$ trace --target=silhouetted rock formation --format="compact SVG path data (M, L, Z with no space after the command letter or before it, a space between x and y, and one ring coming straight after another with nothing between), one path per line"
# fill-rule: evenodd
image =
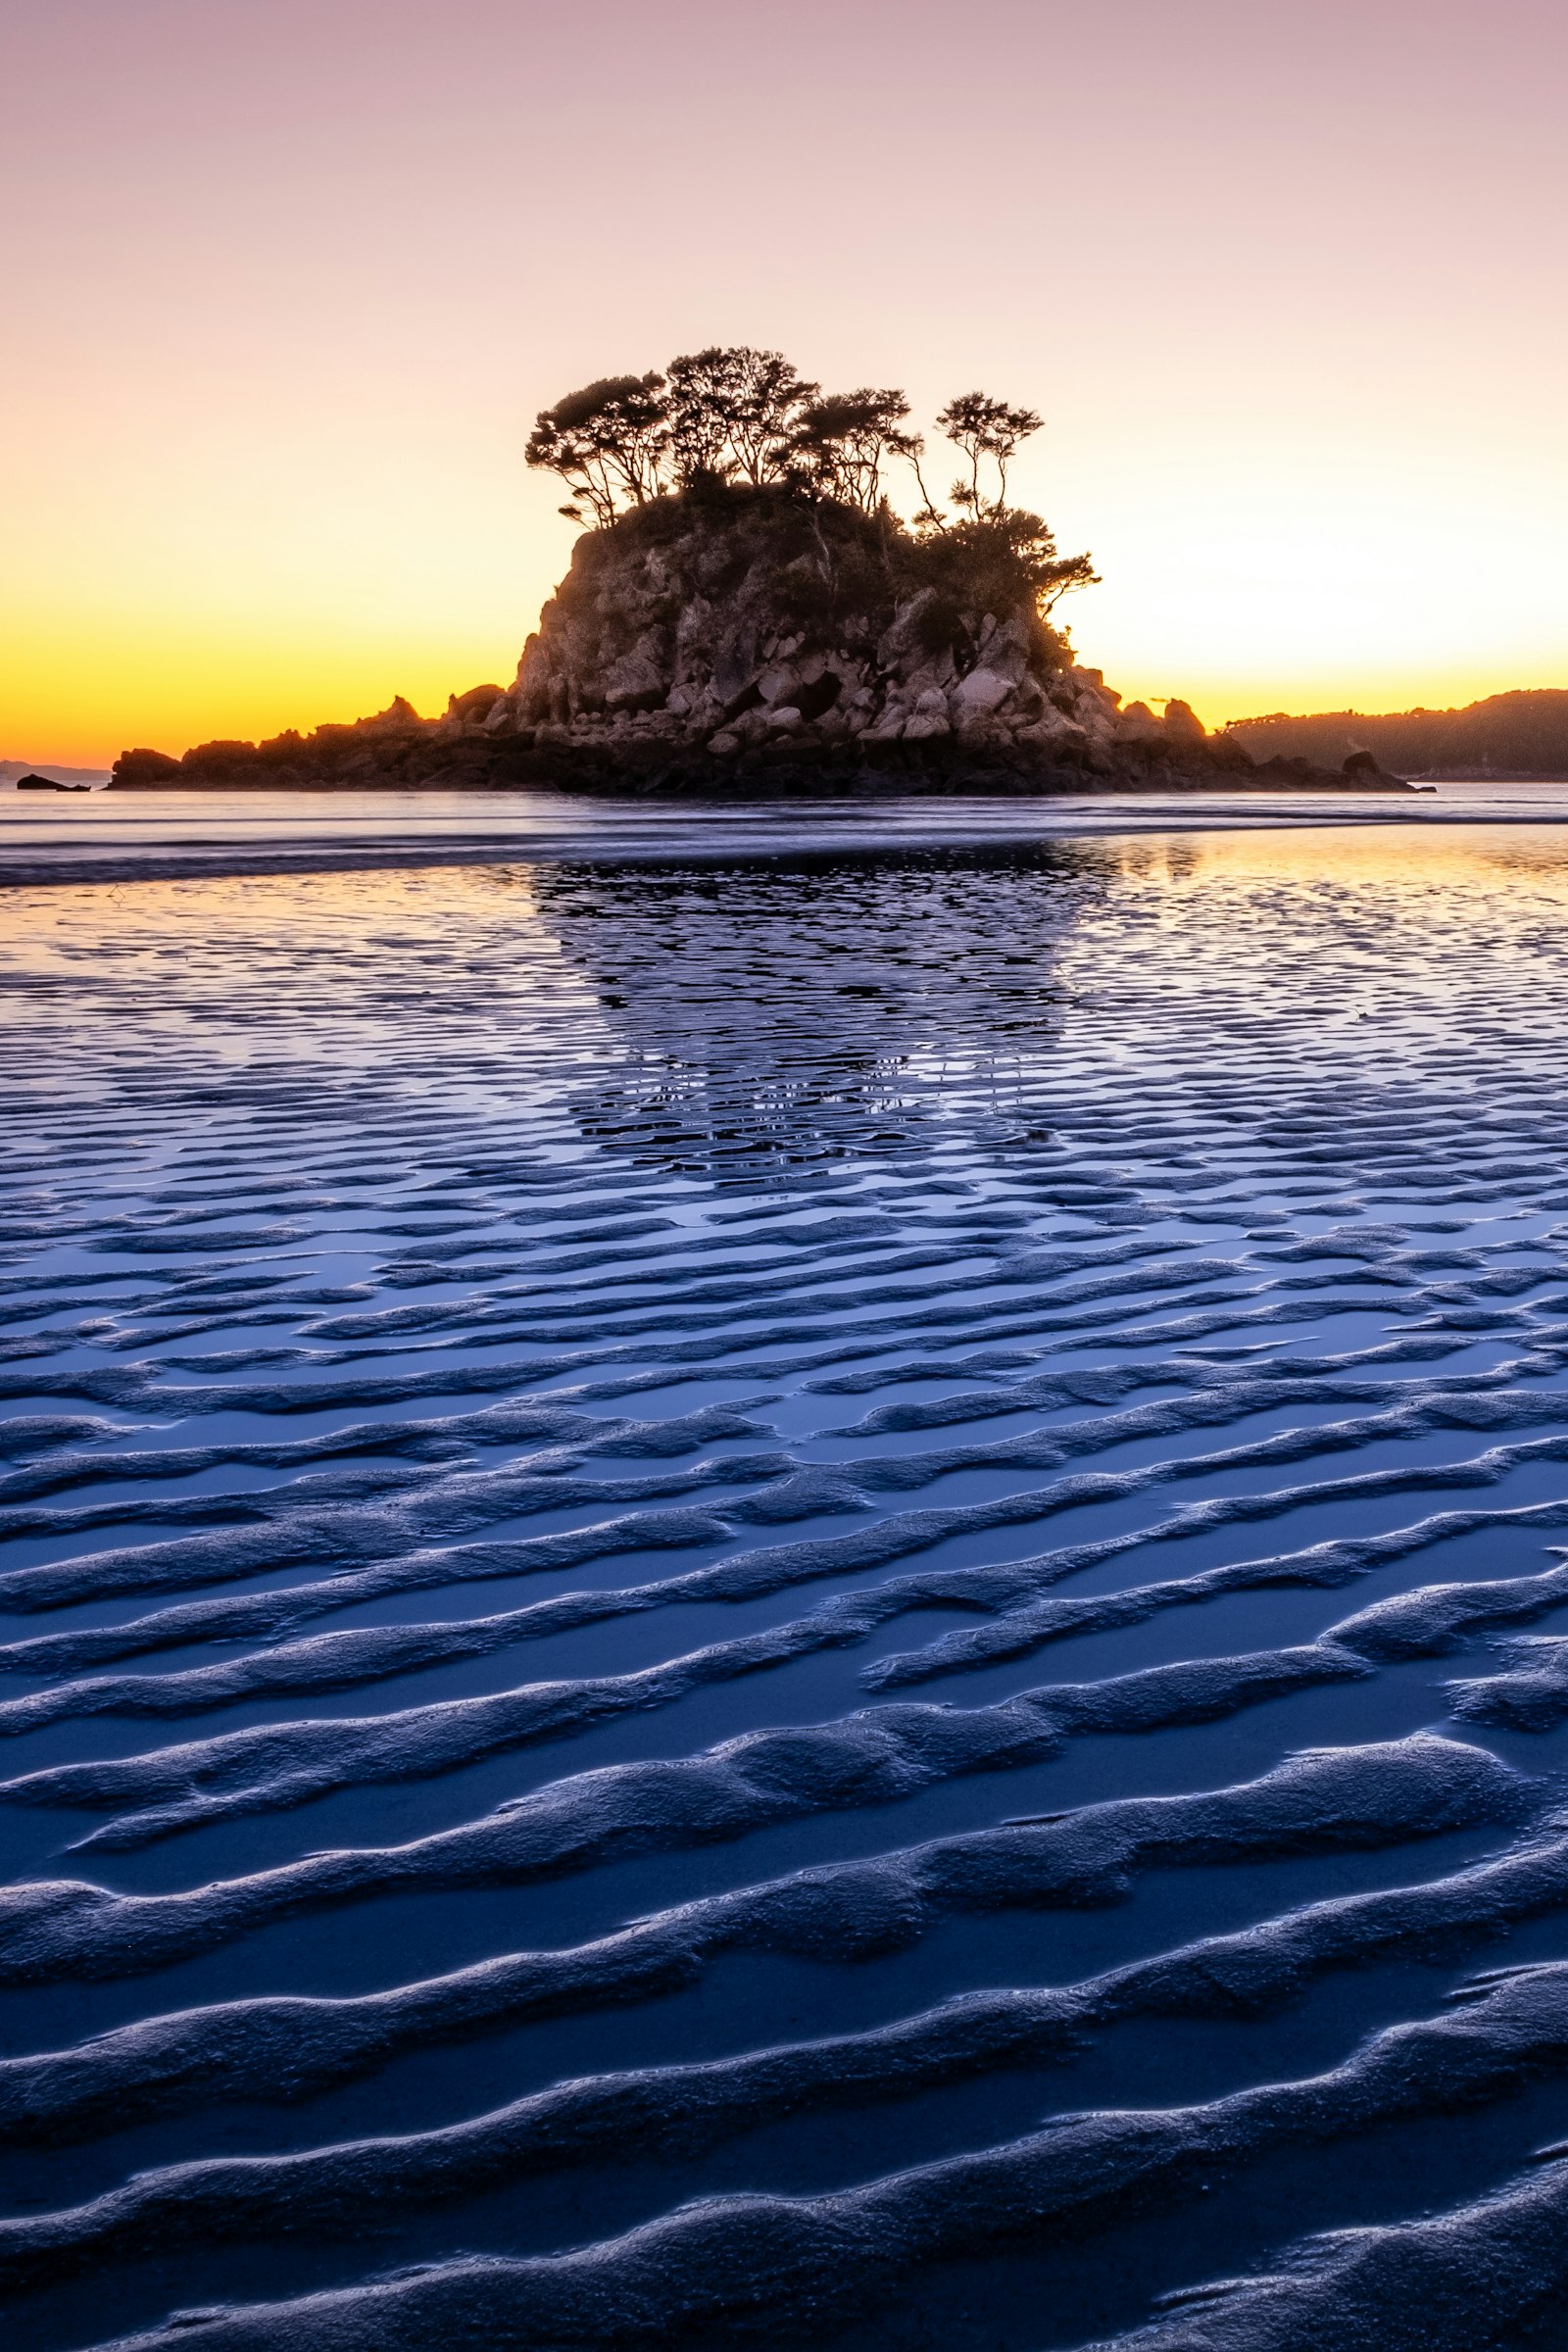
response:
M370 786L401 783L423 785L439 780L431 771L440 764L436 742L447 722L426 722L401 695L382 711L348 724L323 724L307 737L292 729L260 743L220 739L196 747L177 760L152 749L125 751L115 764L112 781L116 787L149 789L214 785L256 788ZM480 762L470 781L487 781ZM480 689L492 701L497 689ZM453 722L461 736L464 721Z
M766 491L729 491L700 499L663 499L579 540L568 574L525 649L514 686L482 723L529 732L538 751L609 775L674 769L695 784L728 774L752 785L831 775L1037 786L1042 779L1186 780L1250 771L1232 750L1213 755L1200 723L1184 704L1161 720L1142 704L1123 713L1097 672L1073 667L1064 639L1037 614L1026 578L1011 575L1005 543L978 528L954 541L915 541L888 518Z
M1376 769L1346 778L1289 759L1259 768L1236 741L1209 737L1187 704L1122 706L1097 671L1075 665L1066 639L1042 614L1030 549L1004 513L916 537L892 515L789 490L715 484L657 499L579 538L566 579L545 608L510 689L487 684L452 698L443 718L424 721L402 697L371 718L251 744L216 741L173 760L148 750L125 753L114 771L117 786L515 786L743 796L858 790L1050 792L1102 789L1399 788Z
M11 786L87 789L104 786L110 778L106 767L88 768L26 760L0 760L0 789Z

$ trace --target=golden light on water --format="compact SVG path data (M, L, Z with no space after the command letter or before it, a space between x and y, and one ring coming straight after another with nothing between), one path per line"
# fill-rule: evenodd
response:
M1568 843L1559 824L1464 825L1421 827L1374 824L1349 827L1337 825L1203 831L1117 840L1112 849L1119 872L1129 880L1152 883L1183 892L1220 883L1277 884L1303 890L1327 887L1352 892L1369 887L1426 902L1436 893L1494 892L1504 876L1555 900L1568 899Z

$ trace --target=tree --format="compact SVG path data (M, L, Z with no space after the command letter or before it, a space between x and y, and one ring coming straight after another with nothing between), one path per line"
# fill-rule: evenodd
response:
M1043 618L1049 616L1063 596L1099 583L1100 577L1094 570L1092 557L1086 552L1069 558L1057 555L1054 536L1041 518L1025 511L1002 509L992 519L992 526L1006 533L1029 579L1037 611Z
M793 437L801 409L817 394L818 386L804 381L781 354L743 347L711 347L669 363L667 402L677 478L687 487L701 475L732 481L738 474L758 487L784 480L791 469Z
M743 350L709 347L705 351L675 358L667 369L667 400L673 460L678 480L685 486L702 476L731 479L739 464L731 442L745 392L746 363L752 355Z
M1098 582L1089 554L1059 557L1054 535L1041 517L1024 510L992 509L979 515L965 514L953 523L928 523L915 545L912 573L924 585L936 588L950 613L967 610L1001 612L1030 606L1044 623L1064 595Z
M627 507L643 507L672 487L742 483L795 495L817 541L826 577L836 577L840 559L826 508L833 504L874 520L881 569L904 569L934 588L953 612L1032 607L1044 622L1063 596L1096 580L1089 555L1061 557L1042 517L1006 505L1007 468L1023 440L1041 428L1040 415L972 390L950 401L937 421L966 460L967 473L952 490L957 517L940 512L921 477L922 439L908 427L909 405L902 389L866 386L825 397L777 351L713 346L673 359L667 372L600 379L541 412L526 448L528 465L557 471L573 496L562 514L606 528ZM885 468L894 457L912 464L921 501L912 535L891 511L885 495ZM982 466L995 466L995 496L982 487Z
M889 456L918 457L919 440L903 426L910 406L901 390L864 388L812 401L801 411L794 429L793 448L796 465L810 488L871 515L882 502L882 468Z
M729 442L739 473L758 487L784 480L790 468L793 432L800 411L819 394L819 384L805 381L782 354L740 347L725 356L734 364L734 393L729 424Z
M944 434L958 447L970 464L969 481L956 483L951 493L954 503L978 518L984 512L1000 514L1006 509L1006 467L1023 440L1041 428L1043 418L1034 411L1014 408L975 390L954 398L936 419ZM995 501L984 500L980 487L981 459L989 458L998 466L999 487Z
M639 507L663 492L662 466L671 446L663 377L655 370L645 375L600 379L540 412L525 451L528 466L556 471L566 483L573 500L560 511L570 519L582 521L585 506L597 526L605 527L614 520L621 501Z

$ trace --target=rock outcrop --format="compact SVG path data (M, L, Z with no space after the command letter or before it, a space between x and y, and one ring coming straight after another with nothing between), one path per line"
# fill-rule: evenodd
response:
M1401 789L1379 771L1348 779L1292 760L1257 765L1234 740L1210 737L1186 703L1122 705L1098 671L1076 665L1065 638L1039 615L1031 586L1004 539L977 529L916 539L889 517L777 491L722 489L661 499L578 540L566 579L545 608L511 687L487 684L453 697L443 717L425 721L401 698L370 718L252 744L200 745L177 762L146 750L122 756L117 785L532 785L567 789L748 796L776 793L1349 787Z
M1038 789L1102 781L1208 782L1252 772L1229 746L1216 750L1186 704L1171 704L1162 719L1141 704L1124 712L1099 672L1074 666L1062 640L1013 583L975 577L903 536L891 541L873 518L775 496L733 494L706 502L668 500L579 541L568 576L542 613L506 703L485 717L488 728L513 724L542 752L609 772L677 772L683 781L805 788L827 777L901 787Z

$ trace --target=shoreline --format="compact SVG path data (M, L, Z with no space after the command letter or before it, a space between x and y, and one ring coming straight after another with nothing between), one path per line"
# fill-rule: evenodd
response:
M540 796L529 822L491 832L473 808L433 819L430 831L407 832L369 808L357 813L362 832L282 833L237 808L234 836L191 830L213 820L210 807L167 812L162 840L140 831L160 821L141 793L130 838L112 831L99 793L91 818L77 800L52 828L43 809L28 810L27 838L9 848L0 829L0 890L511 864L748 864L948 851L1009 852L1078 840L1241 831L1498 826L1568 828L1568 810L1543 811L1377 793L1262 795L1128 793L1039 798L1026 805L1016 797L889 796L868 804L733 801L697 809L661 803L596 800L592 821L577 821L562 796ZM366 798L412 800L416 795L385 793Z
M982 773L956 789L949 777L924 781L919 776L841 779L828 774L808 792L793 784L754 785L742 791L686 782L659 783L529 781L471 782L435 776L426 782L320 783L295 779L193 783L114 781L98 790L121 796L182 792L220 802L229 795L290 794L329 801L363 789L416 795L461 791L502 800L524 794L546 792L588 802L631 800L667 807L723 808L793 805L820 802L879 804L899 800L1075 800L1089 797L1139 800L1156 796L1198 797L1214 793L1278 796L1285 791L1304 797L1369 796L1387 799L1437 790L1437 784L1389 776L1372 781L1334 777L1283 786L1273 778L1227 777L1220 785L1160 777L1119 780L1094 795L1081 784L1060 785L1020 778L989 779Z

